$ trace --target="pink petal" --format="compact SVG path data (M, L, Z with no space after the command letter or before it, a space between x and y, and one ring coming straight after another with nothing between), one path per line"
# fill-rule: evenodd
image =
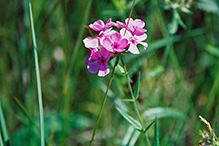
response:
M149 45L145 42L140 42L138 43L144 46L144 51L148 46Z
M144 29L138 27L136 28L135 29L133 33L138 36L142 35L148 30Z
M101 46L101 57L102 55L105 59L109 56L110 52L108 50L107 51L105 47Z
M93 62L90 62L87 67L90 72L94 74L97 73L100 67L97 61Z
M112 42L109 38L105 38L103 41L103 45L108 51L113 52L112 46Z
M111 35L111 38L113 42L119 42L121 39L121 34L119 33L115 33Z
M139 36L135 35L134 37L136 38L138 42L144 41L147 37L148 36L144 33L143 35Z
M114 25L114 22L110 21L113 19L110 18L107 22L105 26L104 27L104 28L108 28Z
M144 21L143 21L139 19L135 19L133 22L134 26L136 26L140 28L143 28L145 25Z
M133 54L140 54L140 53L136 45L130 44L128 51L129 51Z
M98 39L96 38L85 38L83 41L86 48L94 48L98 47L99 43L98 45Z
M131 37L132 37L132 35L130 31L126 30L126 31L125 33L125 28L121 29L120 32L121 36L122 36L128 39ZM125 34L125 35L124 36L124 34Z
M120 48L124 49L125 48L126 48L128 44L128 40L124 38L124 39L121 40L119 44L120 44Z
M113 25L116 26L118 28L125 28L127 26L125 24L119 21L115 21L117 22Z
M104 26L104 22L101 20L99 20L95 22L94 23L89 25L90 28L96 31L101 31L102 30Z

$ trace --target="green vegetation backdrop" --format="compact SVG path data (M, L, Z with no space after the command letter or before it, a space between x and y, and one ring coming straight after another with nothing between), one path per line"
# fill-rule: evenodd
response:
M219 0L194 0L182 1L146 0L137 0L132 14L133 19L140 18L145 22L148 36L146 41L149 46L144 52L140 45L141 55L122 54L122 56L129 72L134 71L130 74L134 88L139 70L141 73L140 90L138 102L142 117L147 127L157 116L158 120L159 142L161 146L171 145L184 146L190 146L197 145L201 137L197 131L207 128L198 118L198 114L204 116L211 124L217 135L219 135L219 28ZM90 35L87 26L100 18L106 22L110 17L114 21L118 20L123 22L128 17L133 1L126 0L31 0L32 6L41 79L44 117L45 135L46 145L88 145L96 122L107 85L111 75L101 78L94 74L89 73L84 63L89 51L84 46L82 41L85 37ZM3 116L0 120L5 122L5 126L1 126L1 136L6 137L5 127L9 137L5 139L13 146L33 146L40 145L39 111L33 47L29 10L29 0L14 0L8 1L0 0L0 100ZM124 75L116 68L110 92L95 136L94 145L134 145L145 145L145 138L133 129L114 107L118 106L126 111L135 118L135 113L130 102L124 102L120 100L130 98L126 79ZM155 133L153 124L148 132L149 138L152 144ZM112 70L113 63L109 66ZM177 8L173 9L178 4Z

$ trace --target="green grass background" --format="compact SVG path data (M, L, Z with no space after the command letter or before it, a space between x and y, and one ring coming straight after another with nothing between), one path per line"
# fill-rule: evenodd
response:
M172 19L173 11L164 9L165 3L161 0L137 0L133 11L132 18L140 18L146 23L148 48L144 51L140 45L141 55L123 54L122 56L129 71L134 70L131 75L133 82L137 79L138 71L141 71L140 95L138 104L146 126L150 124L154 118L158 117L159 140L161 146L171 145L184 146L190 146L197 145L201 137L197 132L207 128L198 118L198 114L204 116L212 125L217 135L219 135L219 38L219 1L213 0L193 1L190 14L178 11L187 28L179 27L175 35L169 34L167 27ZM118 20L123 22L128 17L133 1L125 0L73 0L31 0L32 5L39 60L43 98L46 145L88 145L99 111L110 75L103 78L90 74L84 63L89 51L84 46L82 41L89 33L85 26L101 18L105 23L110 17L114 21ZM28 0L17 0L5 1L1 0L0 5L0 100L11 146L24 145L35 146L40 144L39 115L32 38L29 13ZM128 134L135 138L132 129L115 108L115 106L124 107L134 118L136 116L130 102L121 102L121 99L130 98L126 78L117 68L115 73L108 99L95 136L94 145L121 145L126 142ZM135 145L144 145L146 139L141 134ZM148 132L150 140L153 144L154 131L152 127ZM113 65L112 61L110 65L111 71Z

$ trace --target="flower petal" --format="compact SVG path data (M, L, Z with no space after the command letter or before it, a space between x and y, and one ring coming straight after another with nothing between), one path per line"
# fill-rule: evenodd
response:
M104 27L104 22L101 20L99 20L95 22L94 23L89 25L90 28L96 31L101 31Z
M133 54L140 54L140 53L136 45L130 44L128 51L129 51Z
M119 43L120 44L119 48L125 49L126 48L128 44L128 40L126 38L122 39Z
M113 42L119 42L121 39L121 34L119 33L115 33L111 35L111 38Z
M86 48L94 48L98 47L99 43L98 45L98 38L85 38L83 41Z
M108 65L104 65L100 66L100 68L98 72L98 76L103 76L107 75L110 71L108 67Z
M93 62L90 62L87 66L88 70L92 73L94 74L97 73L100 67L97 61Z
M136 38L138 42L144 41L147 37L148 36L144 33L143 35L139 36L135 35L134 37Z
M133 25L139 27L139 28L143 28L145 25L144 21L143 21L139 19L135 19L133 22Z
M108 51L113 52L112 45L113 42L111 41L112 40L106 37L103 41L103 45Z
M144 46L144 51L148 46L149 45L145 42L140 42L138 43Z
M106 59L107 59L110 53L105 47L101 46L101 56L102 56Z
M121 36L122 36L128 39L131 37L132 37L132 36L131 32L127 30L125 32L125 28L121 29L120 32ZM124 34L125 34L125 35L124 36Z

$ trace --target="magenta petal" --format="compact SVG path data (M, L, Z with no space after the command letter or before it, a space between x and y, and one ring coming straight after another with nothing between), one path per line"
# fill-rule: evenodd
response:
M85 45L86 48L94 48L98 47L99 43L98 45L98 39L96 38L85 38L83 41Z
M100 67L98 72L98 76L104 76L108 74L110 70L109 69L107 65L103 65L101 66Z
M109 38L105 38L103 41L103 46L109 51L113 52L112 46L112 42Z
M138 28L138 27L134 30L134 34L138 36L143 35L146 31L146 29Z
M117 22L113 25L116 26L118 28L125 28L127 26L125 24L119 21L115 21Z
M101 46L101 56L104 56L102 57L107 58L110 52L108 50L107 51L105 47Z
M93 62L90 62L87 67L90 72L94 74L97 73L100 67L97 61Z
M124 38L124 39L121 40L119 44L120 44L120 48L124 49L125 48L126 48L128 44L128 40Z
M134 26L136 26L140 28L143 28L145 25L144 21L143 21L139 19L135 19L133 22Z
M136 45L130 44L128 51L129 51L133 54L140 54L140 53Z
M101 31L102 30L104 26L104 22L101 20L99 20L95 22L94 23L89 25L89 27L96 31Z
M112 41L115 42L119 42L121 39L121 34L119 33L115 33L111 35Z

